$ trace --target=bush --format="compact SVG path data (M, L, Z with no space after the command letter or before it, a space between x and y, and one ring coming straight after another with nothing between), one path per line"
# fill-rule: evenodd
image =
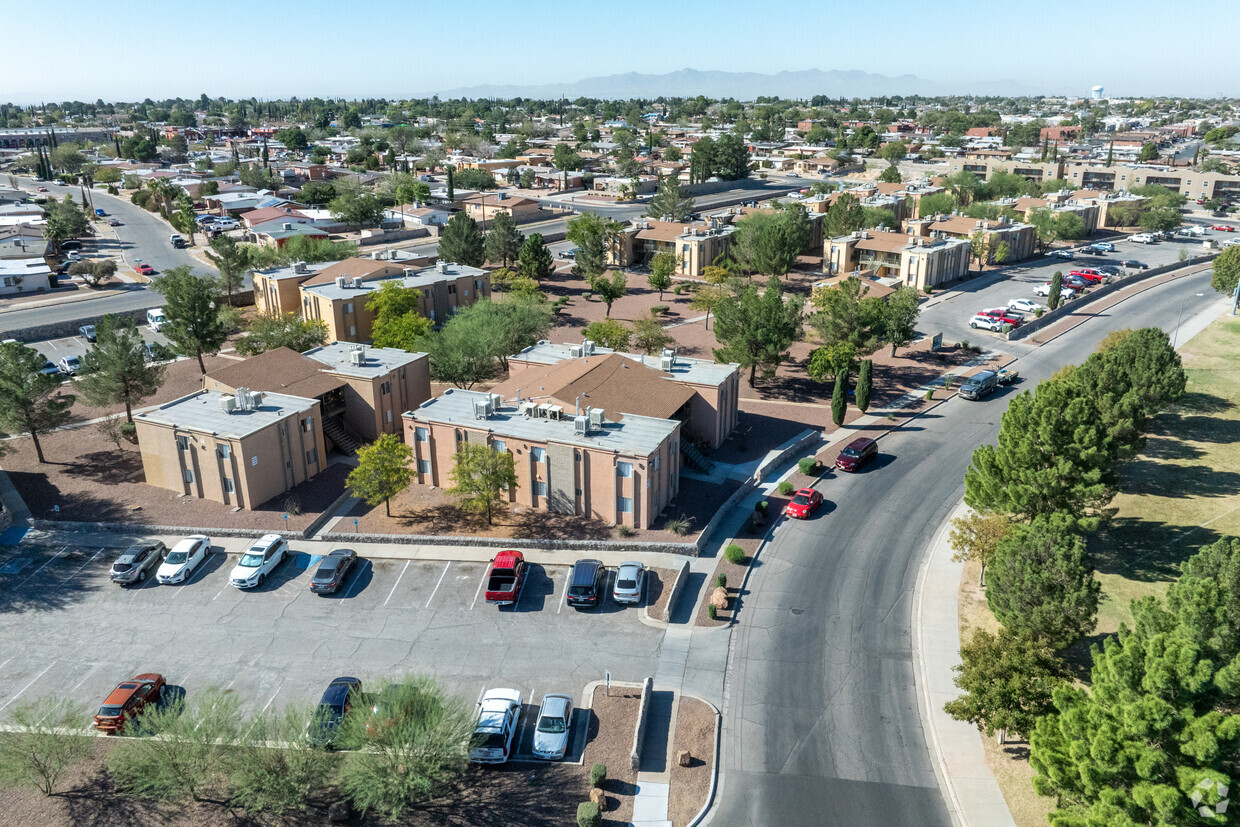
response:
M727 588L727 577L726 573L719 573L716 577L716 587L721 588Z
M724 556L727 561L738 566L744 564L746 557L744 550L739 546L735 544L729 544L724 551Z
M971 346L968 340L963 340L957 344L957 348L962 350L967 351L971 350Z
M45 697L39 700L25 703L12 710L5 736L0 742L0 779L8 786L18 785L33 787L48 797L54 794L60 780L70 767L93 753L96 740L75 733L88 713L80 705L62 698Z
M686 517L682 514L681 516L668 520L665 525L666 529L679 536L683 536L689 533L693 519Z
M807 475L812 475L816 473L818 469L819 463L816 457L803 457L798 462L798 468L801 473Z
M607 779L607 770L605 764L599 763L594 763L591 768L589 776L591 787L601 788Z
M628 524L621 523L617 525L617 531L621 537L631 537L634 533L634 529Z
M667 305L654 305L650 311L652 316L661 316L667 314L671 307Z
M685 286L677 284L673 289L673 293L676 295L682 295L685 291Z
M925 400L930 401L928 400L933 400L934 396L934 388L928 388L925 395Z
M952 388L953 384L954 377L950 375L944 377L944 389L950 392Z
M136 428L136 424L131 422L124 422L119 427L119 433L121 437L134 444L137 444Z
M756 505L756 510L765 516L768 512L769 508L769 501L765 500L761 500Z
M713 620L717 620L717 607L713 604L708 604L707 608L707 612L709 619Z
M780 482L778 486L778 492L782 495L790 495L795 489L791 482L786 480Z
M582 802L578 804L577 815L577 821L578 827L600 827L602 822L601 815L598 805L592 802Z

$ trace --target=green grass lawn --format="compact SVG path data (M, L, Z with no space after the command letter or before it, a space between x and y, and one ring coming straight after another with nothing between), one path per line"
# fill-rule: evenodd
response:
M1110 527L1090 539L1090 548L1103 591L1096 633L1100 636L1114 632L1121 622L1131 625L1130 601L1149 595L1162 595L1169 583L1179 576L1181 562L1222 536L1240 535L1240 319L1227 316L1217 320L1180 350L1188 378L1187 392L1180 404L1151 421L1143 453L1119 469L1120 492L1111 505L1117 510Z

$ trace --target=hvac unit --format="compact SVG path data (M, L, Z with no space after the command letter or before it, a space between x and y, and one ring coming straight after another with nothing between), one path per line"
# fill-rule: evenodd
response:
M503 402L503 397L499 394L490 394L492 405L492 412L499 412Z
M660 369L664 371L671 371L674 366L674 357L665 355L660 358Z
M595 351L595 343L587 338L583 343L583 355L588 356L594 355Z
M236 399L230 395L226 397L222 397L219 401L219 408L222 413L230 414L236 409Z
M356 289L363 289L363 281L362 277L354 277L352 280L352 287Z
M349 357L350 364L357 366L361 366L365 365L366 361L365 349L364 346L350 348Z
M579 415L574 417L574 434L584 435L588 434L589 429L588 424L588 417L585 415Z
M259 410L265 393L253 391L248 394L249 400L249 410Z
M249 409L249 393L247 388L237 388L235 392L235 410L244 411Z
M583 347L580 345L571 345L570 348L570 357L577 358L583 356Z
M439 259L436 263L436 268L438 272L442 274L446 274L448 270L448 262Z
M535 414L537 410L537 402L521 402L519 408L521 414L527 418L532 418Z
M345 289L348 285L348 278L343 276L339 276L334 279L337 289Z
M305 262L298 261L293 264L293 269L294 273L301 274L308 272Z
M591 408L588 409L589 421L592 428L602 428L604 423L604 409L597 409Z
M416 274L416 270L412 268L403 268L403 274L405 278L413 278Z
M493 403L489 396L487 399L476 399L473 403L473 407L475 419L489 419L493 412Z

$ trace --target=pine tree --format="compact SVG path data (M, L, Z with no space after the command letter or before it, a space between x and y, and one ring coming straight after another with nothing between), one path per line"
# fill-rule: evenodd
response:
M94 405L124 404L127 422L133 422L132 407L157 392L162 383L165 371L164 366L148 363L142 338L131 320L109 314L97 326L96 343L85 353L76 385L88 402Z
M833 390L831 404L833 422L838 427L843 425L847 410L847 396L848 374L846 370L842 370L836 375Z
M870 402L872 379L872 360L867 359L861 361L855 392L855 403L858 409L863 413L867 412Z

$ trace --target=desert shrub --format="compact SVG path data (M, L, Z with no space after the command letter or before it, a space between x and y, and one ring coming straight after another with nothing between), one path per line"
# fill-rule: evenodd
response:
M679 536L683 536L689 533L691 527L692 519L683 515L668 520L665 525L666 529Z
M617 532L622 537L631 537L634 533L632 526L622 523L617 525Z
M795 489L791 482L786 480L780 482L778 486L778 492L782 495L790 495Z
M721 588L727 588L727 577L726 573L719 573L716 577L716 587Z
M736 565L744 564L746 555L743 549L739 546L735 544L729 544L724 551L724 556L727 561Z
M577 815L577 821L578 827L600 827L602 822L601 815L598 805L592 802L582 802L578 804Z
M813 475L818 470L818 460L814 457L805 457L798 460L798 468L801 473L807 475Z
M607 770L605 764L599 763L594 763L590 770L590 783L592 787L601 788L607 779Z
M717 607L713 604L708 604L707 609L708 617L713 620L717 619Z

